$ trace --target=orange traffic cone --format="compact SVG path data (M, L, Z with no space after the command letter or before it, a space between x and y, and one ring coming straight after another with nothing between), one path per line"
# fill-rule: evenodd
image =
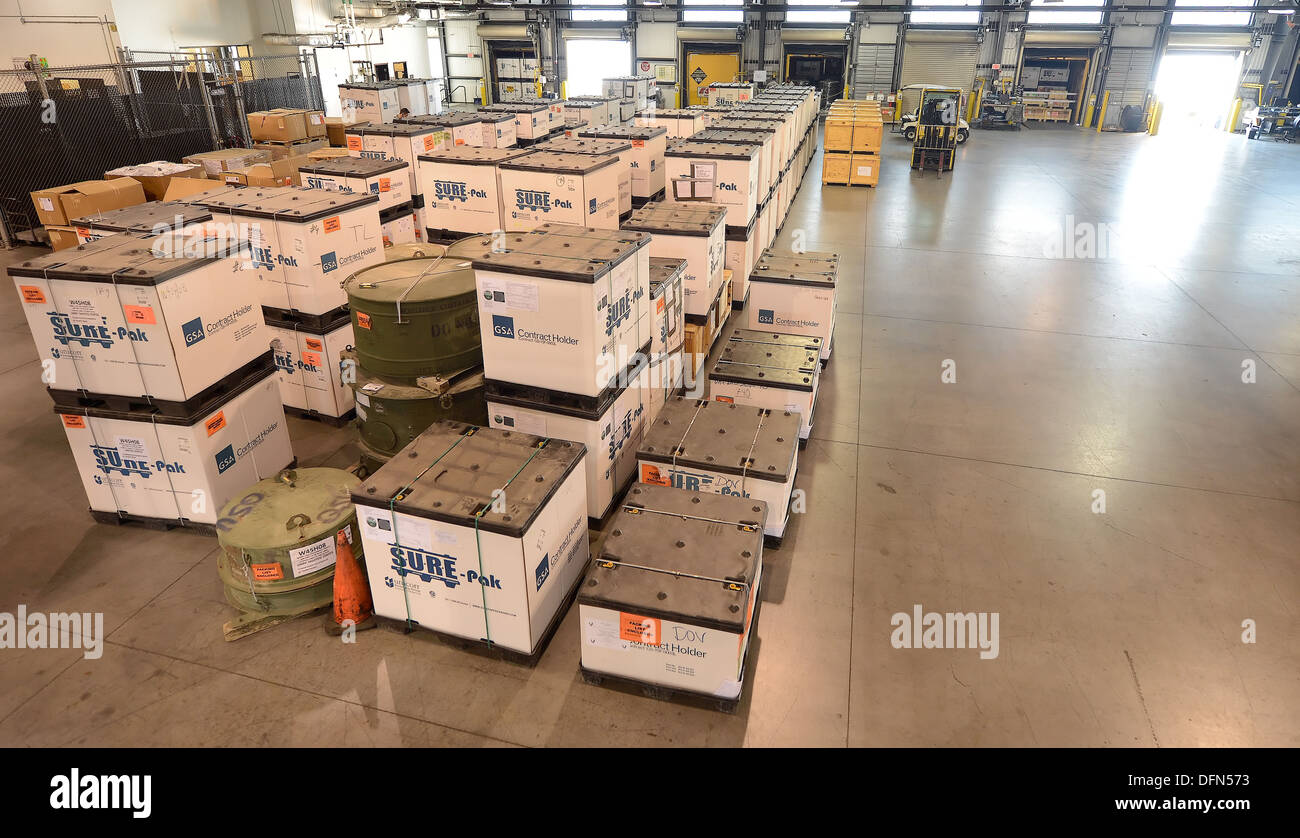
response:
M333 585L333 618L335 625L331 627L331 633L340 633L345 629L344 622L350 620L358 631L376 626L373 617L373 602L367 579L354 555L347 530L340 530L336 536L336 561Z

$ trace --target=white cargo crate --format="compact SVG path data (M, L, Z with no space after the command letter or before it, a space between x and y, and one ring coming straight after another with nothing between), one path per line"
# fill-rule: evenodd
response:
M811 336L765 333L749 330L737 330L725 343L709 376L710 396L716 401L740 404L797 413L799 417L799 439L807 441L814 423L820 376L820 345L809 346L807 342L818 339Z
M546 104L528 104L519 103L487 105L479 110L483 113L497 113L508 114L514 119L516 140L532 140L544 137L552 131L551 120L551 110Z
M353 390L342 380L341 353L353 343L353 329L349 313L341 308L335 317L318 327L305 325L291 312L268 308L263 311L271 339L271 344L283 405L330 417L341 417L354 408Z
M527 149L492 149L473 147L458 147L422 156L418 165L418 177L425 204L423 215L426 229L443 230L455 233L487 233L503 229L501 184L498 169L500 164L530 153Z
M680 349L684 340L685 312L684 306L683 277L688 263L683 259L651 256L650 261L650 273L649 290L652 316L650 354L651 358L658 359Z
M740 308L747 299L749 275L760 253L757 238L762 222L763 209L761 206L755 218L747 227L725 227L725 268L732 271L732 288L733 308Z
M613 520L611 534L580 584L578 596L582 670L585 678L597 683L605 676L732 701L740 698L759 600L763 568L763 538L756 523L764 513L762 502L649 486L634 486Z
M588 122L591 126L602 126L608 124L611 118L609 100L602 98L572 98L565 101L563 114L566 121L571 120Z
M372 158L382 160L395 159L404 161L413 166L420 155L451 147L451 136L444 128L418 123L393 123L379 126L368 124L349 128L347 132L349 155L355 157ZM353 137L360 137L360 149L354 147ZM416 183L411 184L413 192L418 189Z
M187 245L207 250L206 243L188 239L117 234L83 245L16 263L9 268L40 357L53 374L45 382L53 389L183 402L196 397L237 369L267 353L269 341L262 316L257 277L250 264L246 242L211 242L213 255L185 256Z
M472 262L475 270L485 373L487 378L583 396L598 396L637 353L646 350L650 341L648 236L642 233L581 228L548 223L530 234L507 234L504 248L490 249L495 242L472 242L456 252Z
M235 225L247 225L262 305L317 315L330 311L347 302L340 281L355 270L384 261L377 197L369 194L345 193L295 187L279 187L257 190L245 189L211 201L206 205L213 211L214 219L225 218Z
M654 422L668 399L677 395L685 383L684 368L684 356L680 342L677 347L663 354L652 361L647 371L640 380L643 388L642 402L645 407L645 427L649 428Z
M425 81L421 80L403 78L390 80L386 84L396 91L398 100L398 111L405 109L413 116L428 115L429 111L429 99Z
M399 123L431 126L447 132L452 146L474 146L495 145L495 136L491 143L487 143L482 116L477 113L453 112L444 114L402 118Z
M619 127L604 126L580 131L580 136L587 138L626 141L632 144L631 156L629 160L632 172L632 194L635 198L648 200L657 196L665 188L665 156L667 132L665 128L652 126L644 127L629 126Z
M730 83L715 83L709 86L708 90L709 106L714 107L730 104L748 102L754 97L755 89L753 83L732 82Z
M514 115L510 113L487 111L481 111L477 114L482 121L482 146L492 148L507 148L515 146L517 139Z
M507 79L517 79L523 76L521 61L519 58L498 58L496 61L496 71L498 78Z
M653 425L647 428L638 457L638 474L640 483L761 500L767 504L766 517L759 520L765 535L782 539L787 524L798 463L799 437L799 414L761 407L700 400L680 396L669 399Z
M635 125L647 127L665 127L667 139L689 138L705 128L703 114L698 111L686 109L649 109L638 112L635 116Z
M412 203L408 203L392 208L380 214L380 224L381 238L384 248L399 244L413 244L423 239L417 239L415 209Z
M200 406L191 415L176 417L149 411L135 412L96 408L57 407L92 511L163 520L215 524L220 509L251 485L288 467L293 459L278 383L272 367L266 365Z
M560 609L581 577L589 558L582 444L439 420L352 492L375 610L380 617L525 654L536 654L563 614Z
M498 165L503 201L503 220L507 231L529 230L548 222L615 230L619 227L618 158L535 151L529 154Z
M807 252L798 254L768 249L762 253L750 276L750 297L747 321L749 329L770 330L822 337L823 341L821 355L823 362L830 357L836 310L836 285L838 273L838 255L827 252Z
M382 123L392 122L400 111L399 95L396 89L376 84L340 84L338 90L342 112L345 121Z
M727 226L747 226L756 213L759 197L758 188L761 145L741 145L680 141L665 152L667 186L665 201L671 203L707 202L725 207Z
M79 245L116 233L126 233L138 235L151 233L157 235L179 231L184 235L207 235L210 231L211 212L205 208L180 201L150 202L73 219L70 223L75 229Z
M645 418L642 379L648 372L645 363L635 363L597 397L578 397L571 394L489 380L485 386L489 427L584 443L587 450L585 461L587 516L598 521L603 518L636 471L636 452L641 443Z
M776 131L773 127L742 129L733 127L737 120L726 119L716 122L708 129L700 133L695 139L700 142L718 143L740 145L759 145L761 149L759 162L758 196L762 196L776 183L784 164L779 158L775 141Z
M619 215L623 216L631 212L633 195L632 181L633 177L632 160L633 154L632 143L628 141L579 138L574 139L559 137L537 145L535 150L571 154L581 154L599 156L615 156L618 160L618 193Z
M379 200L377 208L382 211L411 201L411 165L403 160L383 160L356 158L349 156L314 162L299 169L304 187L329 191L377 196Z
M716 205L667 204L655 202L634 211L631 218L623 225L624 229L651 233L650 252L652 256L685 260L687 264L682 276L684 313L688 315L704 315L709 312L723 281L725 246L724 210Z

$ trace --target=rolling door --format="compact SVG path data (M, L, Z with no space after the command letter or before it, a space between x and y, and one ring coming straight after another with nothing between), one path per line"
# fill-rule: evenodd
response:
M1112 48L1105 80L1105 89L1110 95L1103 127L1108 128L1118 125L1123 108L1127 105L1145 106L1148 85L1151 81L1154 50L1149 48Z
M978 46L973 36L965 33L908 34L904 49L900 88L913 84L924 84L957 88L968 94L973 84L978 56ZM918 104L920 94L916 91L905 91L903 95L903 112L914 110Z
M892 85L895 55L894 44L863 44L858 46L853 75L852 92L853 98L861 98L868 94L887 94L893 91Z

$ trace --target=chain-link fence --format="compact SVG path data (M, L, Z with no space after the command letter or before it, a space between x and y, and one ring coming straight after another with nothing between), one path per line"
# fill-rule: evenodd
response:
M5 241L32 241L38 223L29 193L75 181L101 179L105 171L122 166L162 160L175 161L195 152L249 145L246 113L279 107L323 109L323 97L312 54L259 57L219 57L206 53L187 55L160 53L161 58L145 61L139 52L126 61L103 65L0 71L0 142L6 150L6 165L0 168L0 223L6 232Z

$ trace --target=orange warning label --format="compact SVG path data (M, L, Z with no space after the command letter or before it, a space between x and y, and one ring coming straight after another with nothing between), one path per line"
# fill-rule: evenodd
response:
M265 564L254 564L250 565L252 573L254 579L260 581L272 581L284 579L284 573L281 563L267 563Z
M42 289L35 286L21 285L20 292L25 303L38 304L45 304L47 301Z
M304 351L302 354L302 358L305 363L312 366L321 367L321 354L314 352Z
M734 398L729 396L715 395L715 401L721 402L723 403L734 404Z
M86 426L85 417L77 415L60 414L65 427L75 429L84 429Z
M457 146L465 145L465 140L463 139L456 139L453 143Z
M368 330L371 329L371 319L369 315L363 312L357 312L357 325L360 327Z
M633 139L631 142L632 146L636 148L641 148L645 146L645 140L639 140Z
M354 150L358 151L362 150L362 138L359 136L346 136L347 146L348 150Z
M424 148L427 152L427 150L432 150L434 146L434 135L430 134L425 136L424 141Z
M391 191L391 178L379 178L379 191L382 193Z
M217 414L208 419L205 423L206 432L209 437L226 426L226 420L224 416L224 411L219 411Z
M664 312L665 303L665 299L661 297L656 302L656 314Z
M79 236L83 238L90 238L90 232L89 228L81 227L77 227L76 231Z
M323 344L319 339L311 338L306 338L304 342L308 349L319 352L323 350Z
M640 482L651 485L670 486L671 482L670 477L656 466L652 464L643 463L640 467Z
M341 230L341 220L339 216L336 216L325 219L323 227L325 233L332 233Z
M661 620L637 615L620 612L619 626L621 639L646 645L658 646L661 642Z
M126 321L130 324L151 325L156 324L154 309L149 306L124 305L123 310Z

